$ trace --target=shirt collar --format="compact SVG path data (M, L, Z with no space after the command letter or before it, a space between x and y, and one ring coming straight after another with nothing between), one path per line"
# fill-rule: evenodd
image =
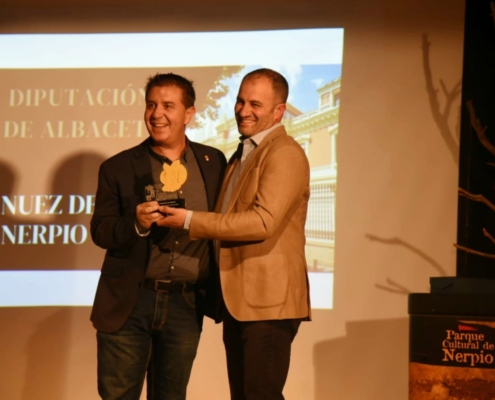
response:
M255 146L258 146L267 135L275 129L281 126L283 126L282 125L281 121L273 126L252 136L248 138L240 135L240 139L243 143L245 139L249 139Z
M148 138L147 146L150 154L152 156L156 159L161 163L168 163L166 164L170 165L174 162L168 158L157 153L153 150L152 146L152 142L150 138ZM187 163L188 158L192 150L191 149L189 144L189 140L186 136L186 146L180 157L180 160L185 162Z

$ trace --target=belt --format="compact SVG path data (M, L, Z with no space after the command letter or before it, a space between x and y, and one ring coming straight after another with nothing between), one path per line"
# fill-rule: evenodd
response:
M164 280L144 279L143 286L150 289L160 292L175 293L184 293L191 292L195 290L195 284L188 282L180 282L176 281Z

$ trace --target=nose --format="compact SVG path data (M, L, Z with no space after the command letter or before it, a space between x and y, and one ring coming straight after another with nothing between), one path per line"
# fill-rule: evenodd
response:
M163 114L163 110L161 105L157 105L153 110L152 112L152 116L154 117L158 117L162 115Z
M237 111L238 115L242 117L250 115L250 108L248 104L240 104L238 105L238 109Z

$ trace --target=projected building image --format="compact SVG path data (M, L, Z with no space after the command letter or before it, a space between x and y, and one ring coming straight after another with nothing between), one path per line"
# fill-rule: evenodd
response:
M311 169L311 194L308 206L308 215L306 225L306 258L309 272L334 272L335 222L335 204L337 181L337 160L336 137L338 133L338 123L340 99L341 65L321 65L319 66L300 66L298 79L294 79L295 86L290 85L290 92L296 92L290 96L282 123L290 135L303 147L309 160ZM221 103L230 105L231 110L221 107L224 112L216 123L205 123L209 128L189 130L189 137L220 149L229 159L236 149L239 141L239 135L233 111L233 105L239 82L234 85L229 86L226 96L230 99ZM244 68L238 75L242 76L259 66ZM304 84L304 95L298 88ZM281 70L285 69L282 65Z

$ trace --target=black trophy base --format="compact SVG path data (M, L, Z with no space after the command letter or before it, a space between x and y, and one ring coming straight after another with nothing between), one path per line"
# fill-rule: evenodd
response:
M185 208L185 199L168 199L166 200L162 200L158 201L159 205L161 206L165 206L175 208Z

